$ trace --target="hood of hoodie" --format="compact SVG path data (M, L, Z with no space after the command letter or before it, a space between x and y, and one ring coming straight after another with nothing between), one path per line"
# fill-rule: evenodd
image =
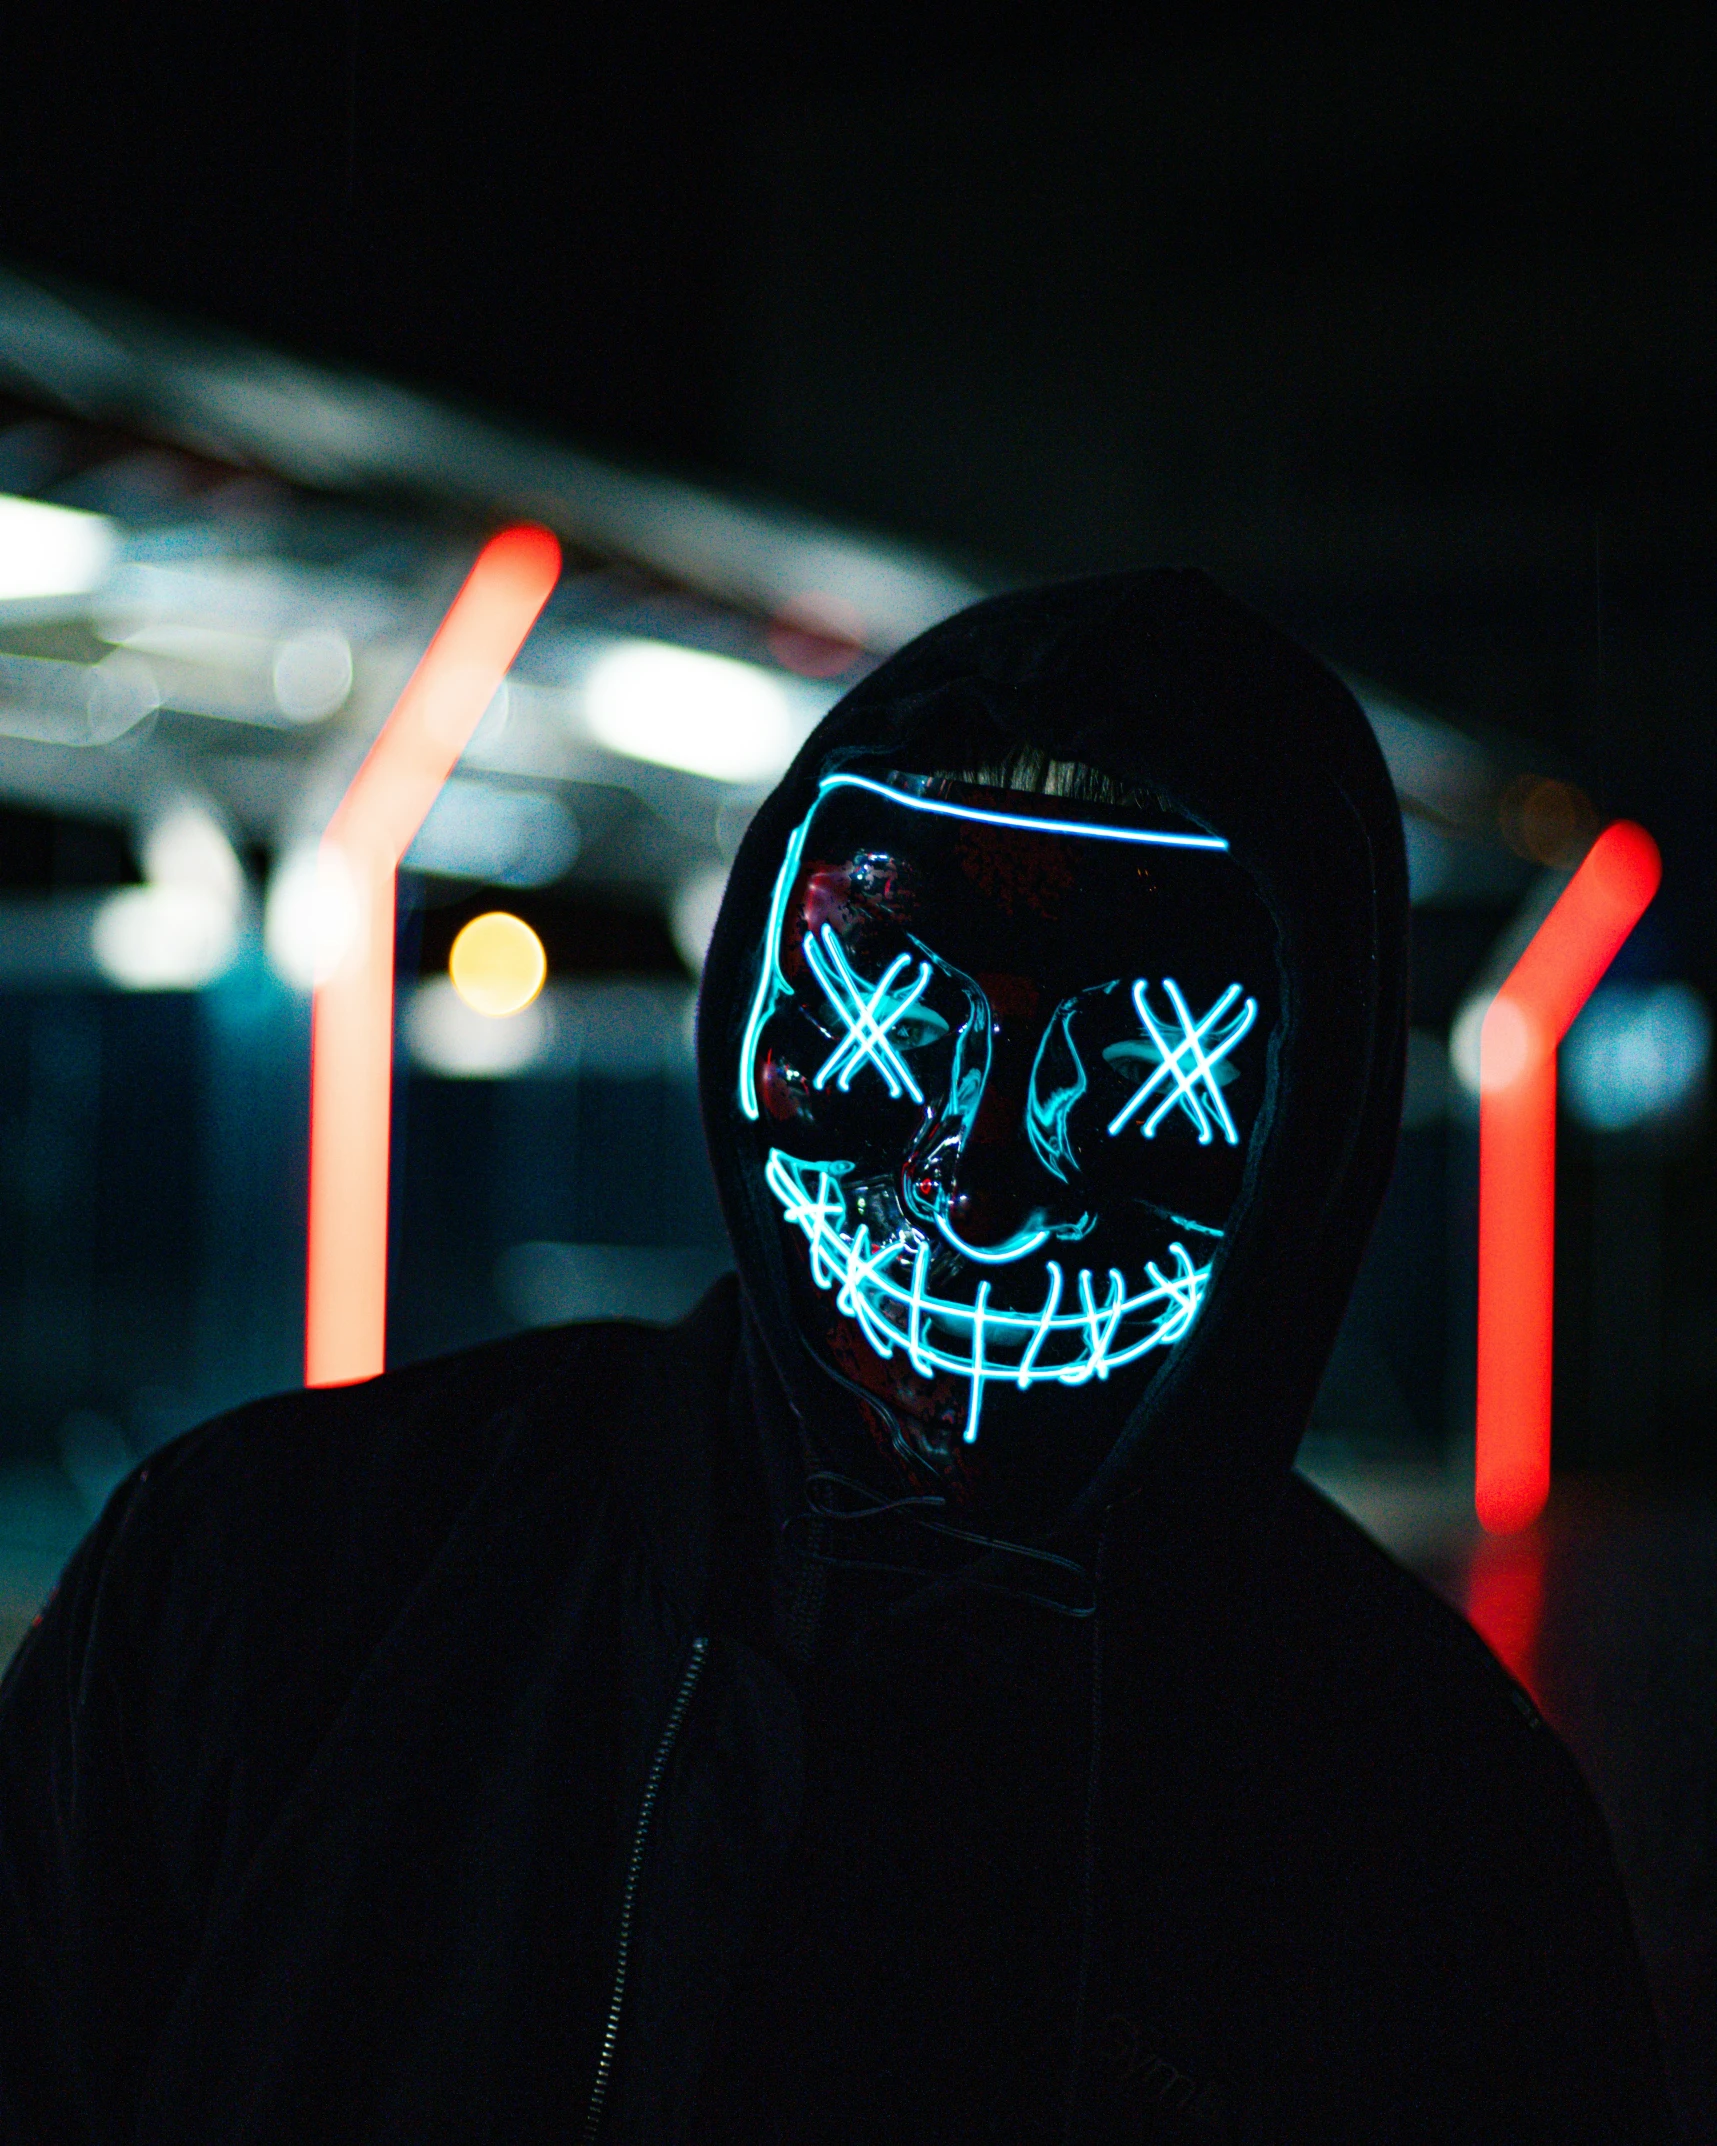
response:
M1383 759L1357 702L1321 663L1195 570L1155 570L1106 575L1001 596L950 617L870 673L829 712L753 820L735 861L705 963L698 1012L698 1081L706 1136L753 1336L800 1424L818 1430L796 1455L772 1454L773 1474L813 1469L859 1408L809 1355L791 1315L787 1236L736 1100L735 1072L765 944L772 893L788 844L828 775L961 765L979 733L1002 751L1022 743L1146 789L1224 838L1276 922L1281 1012L1245 1178L1197 1320L1152 1380L1090 1480L1038 1540L1075 1540L1115 1498L1140 1490L1180 1524L1267 1500L1285 1484L1390 1175L1399 1125L1406 1038L1408 905L1401 818Z

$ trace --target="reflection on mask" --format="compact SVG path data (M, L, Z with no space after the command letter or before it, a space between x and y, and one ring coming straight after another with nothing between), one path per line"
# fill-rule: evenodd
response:
M757 1127L761 1173L801 1254L791 1265L798 1320L815 1356L881 1406L909 1457L945 1472L998 1406L1027 1407L1033 1389L1099 1386L1181 1339L1195 1319L1239 1182L1264 1070L1258 992L1274 970L1269 921L1215 835L1145 826L1114 812L1069 820L1065 804L902 776L886 785L849 775L830 777L786 848L738 1069L740 1113Z

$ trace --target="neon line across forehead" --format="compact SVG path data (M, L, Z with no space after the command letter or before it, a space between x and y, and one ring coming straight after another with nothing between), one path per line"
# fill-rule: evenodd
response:
M760 1030L776 997L791 994L779 964L779 944L788 898L818 806L831 791L852 787L909 810L1043 834L1063 834L1162 847L1227 853L1227 839L1215 836L1120 828L1085 822L1042 819L916 797L872 779L846 773L823 777L810 810L790 836L771 897L762 965L742 1041L738 1079L738 1099L743 1116L755 1123L759 1116L753 1056Z
M1156 846L1226 852L1230 844L1222 837L1161 831L1128 829L1087 822L1052 820L958 805L947 801L915 797L871 779L852 775L836 775L824 778L819 785L818 798L837 788L854 788L867 791L912 810L1032 832L1078 836Z

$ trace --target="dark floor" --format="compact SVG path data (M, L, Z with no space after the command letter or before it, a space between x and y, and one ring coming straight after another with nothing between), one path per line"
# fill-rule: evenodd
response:
M1539 1525L1521 1537L1435 1545L1408 1560L1462 1608L1573 1749L1608 1818L1658 2009L1684 2140L1717 2141L1717 1500L1708 1494L1672 1498L1646 1484L1576 1482L1560 1486Z

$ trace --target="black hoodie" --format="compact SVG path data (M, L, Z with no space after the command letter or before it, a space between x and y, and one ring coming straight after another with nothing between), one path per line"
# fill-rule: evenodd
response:
M528 1336L339 1391L279 1396L173 1441L118 1489L23 1646L0 1693L0 2141L360 2140L925 2141L1656 2139L1668 2135L1651 2018L1603 1825L1563 1748L1469 1631L1289 1469L1393 1160L1405 1041L1406 906L1400 822L1377 750L1353 700L1312 659L1193 574L1132 574L1009 596L950 619L867 678L825 721L747 834L708 957L698 1035L706 1129L739 1269L676 1330L599 1325ZM1145 785L1224 836L1276 919L1283 1017L1245 1189L1199 1317L1080 1494L1024 1545L985 1548L833 1487L817 1472L854 1447L847 1399L809 1362L788 1321L782 1234L729 1114L739 1033L782 846L830 769L929 767L980 732Z

